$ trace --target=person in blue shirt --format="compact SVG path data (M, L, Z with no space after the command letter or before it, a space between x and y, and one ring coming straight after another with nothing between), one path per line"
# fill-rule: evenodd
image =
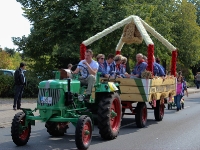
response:
M129 74L125 74L126 78L141 78L142 71L143 72L146 70L147 64L144 60L143 58L143 54L139 53L136 55L136 59L137 63L135 67L134 66L132 73L131 71L131 75Z
M156 62L155 55L154 57L154 64L153 62L154 68L154 76L155 76L165 77L166 73L165 75L164 66L163 68L160 64Z
M110 67L114 60L115 55L111 54L110 53L107 57L107 60L104 61L104 67L107 73L108 75L110 71Z
M120 69L122 68L120 68L122 57L122 55L116 55L114 58L114 60L112 64L110 65L110 69L109 73L112 77L116 77L114 76L117 75L117 77L121 78L120 73Z
M125 78L126 68L127 58L123 56L122 59L120 66L120 76L124 78Z
M166 70L165 69L160 63L160 59L158 58L156 58L155 62L158 63L165 73L166 75Z
M103 61L105 60L105 55L103 54L98 54L96 58L99 65L98 72L102 73L101 74L100 77L103 77L108 78L109 76L108 71L107 73L107 68L105 64L107 62Z
M153 70L153 72L154 76L158 76L163 77L166 75L164 71L164 69L161 65L156 62L155 63L155 58L154 56ZM148 58L145 56L143 58L147 64L148 61Z

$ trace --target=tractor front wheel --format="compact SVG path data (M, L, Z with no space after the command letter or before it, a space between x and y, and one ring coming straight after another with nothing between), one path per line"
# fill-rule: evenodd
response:
M87 115L82 115L79 119L77 123L75 135L75 140L77 148L81 150L87 150L90 145L92 138L92 122L90 118L91 117L85 116Z
M118 94L116 93L113 94L101 100L99 104L98 113L98 124L99 132L102 138L106 140L111 140L117 137L119 132L120 126L121 126L122 110L121 101Z
M24 112L20 112L18 113L14 116L14 117L12 121L11 132L12 139L14 143L18 146L22 146L26 144L27 144L28 141L30 137L31 130L31 126L30 122L26 127L25 124L25 118L26 116Z
M147 107L145 102L138 102L137 105L136 109L136 113L135 118L137 127L142 128L146 126L147 120Z
M162 121L162 120L164 116L164 103L161 104L159 99L158 101L157 99L156 103L156 107L154 108L154 112L155 120L158 121Z

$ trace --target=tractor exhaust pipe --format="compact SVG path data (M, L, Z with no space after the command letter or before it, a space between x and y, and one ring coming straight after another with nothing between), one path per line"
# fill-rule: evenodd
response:
M67 80L68 84L67 88L68 86L67 91L65 94L65 100L66 98L65 105L67 106L72 104L74 108L76 108L75 104L73 100L73 93L72 95L70 87L71 81L71 80L69 77Z

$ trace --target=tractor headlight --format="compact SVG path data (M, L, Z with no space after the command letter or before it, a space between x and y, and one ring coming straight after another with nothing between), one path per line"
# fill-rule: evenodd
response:
M78 95L78 99L79 101L83 101L85 96L83 95Z

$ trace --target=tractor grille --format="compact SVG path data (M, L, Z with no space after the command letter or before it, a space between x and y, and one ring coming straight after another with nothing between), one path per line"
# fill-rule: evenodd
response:
M42 106L45 105L50 106L54 106L59 101L61 94L61 89L39 89L38 98L38 99L37 103Z

